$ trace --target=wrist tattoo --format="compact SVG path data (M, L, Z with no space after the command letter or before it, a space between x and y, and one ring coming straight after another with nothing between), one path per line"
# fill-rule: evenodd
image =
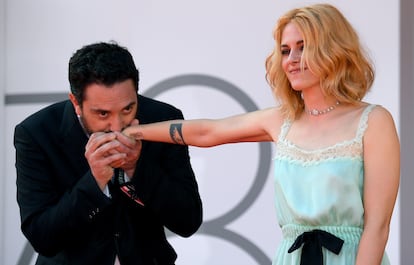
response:
M138 133L133 133L129 136L136 140L140 140L144 139L143 134L140 132L136 132Z
M187 145L186 144L183 138L182 131L182 124L180 123L170 124L170 136L174 143L183 145Z

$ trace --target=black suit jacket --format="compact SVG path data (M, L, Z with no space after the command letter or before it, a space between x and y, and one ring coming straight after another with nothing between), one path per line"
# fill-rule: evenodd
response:
M187 147L183 146L144 141L132 182L144 206L137 203L123 193L115 186L110 186L112 198L107 197L99 188L92 175L84 154L87 137L80 125L70 101L64 101L49 106L32 115L16 126L14 137L16 153L17 187L17 199L20 210L22 231L39 255L36 264L47 264L112 265L117 254L122 265L137 264L175 264L176 253L167 241L164 227L181 236L188 237L197 231L202 221L202 206L195 177L191 166ZM138 96L138 118L141 124L165 120L183 118L181 111L170 105L141 96Z

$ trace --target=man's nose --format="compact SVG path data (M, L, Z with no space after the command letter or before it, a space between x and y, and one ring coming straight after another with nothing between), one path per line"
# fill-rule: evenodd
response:
M116 117L114 117L111 121L110 126L110 130L114 132L118 132L122 131L122 130L124 127L124 122L122 118L118 116Z

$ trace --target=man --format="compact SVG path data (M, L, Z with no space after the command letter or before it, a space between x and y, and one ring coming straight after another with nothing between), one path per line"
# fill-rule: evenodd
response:
M120 133L122 129L132 124L144 123L183 118L181 111L170 105L138 95L139 74L131 55L126 49L114 43L95 43L84 47L75 52L69 63L70 100L53 104L28 117L15 128L14 143L16 149L17 199L20 209L22 231L39 255L36 264L70 264L113 265L115 261L123 265L136 264L172 265L176 259L176 253L166 239L164 227L181 236L188 237L197 231L202 221L202 206L195 177L191 166L187 147L160 143L135 141Z

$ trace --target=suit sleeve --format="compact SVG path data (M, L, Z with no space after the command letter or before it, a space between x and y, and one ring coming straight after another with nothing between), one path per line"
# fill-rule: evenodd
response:
M171 231L184 237L190 236L196 232L202 223L202 204L195 176L190 162L189 151L187 146L162 143L148 142L144 142L141 154L133 180L136 189L145 206L155 213L159 218L160 222ZM176 109L168 119L183 119L182 112Z
M42 136L42 132L35 133L21 125L15 127L14 142L16 151L17 191L17 201L20 208L21 222L21 229L36 251L46 256L54 255L66 246L74 243L86 232L93 222L112 203L98 187L91 174L87 171L74 177L75 173L67 168L68 159L62 153L58 153L54 147L56 143L52 137Z

